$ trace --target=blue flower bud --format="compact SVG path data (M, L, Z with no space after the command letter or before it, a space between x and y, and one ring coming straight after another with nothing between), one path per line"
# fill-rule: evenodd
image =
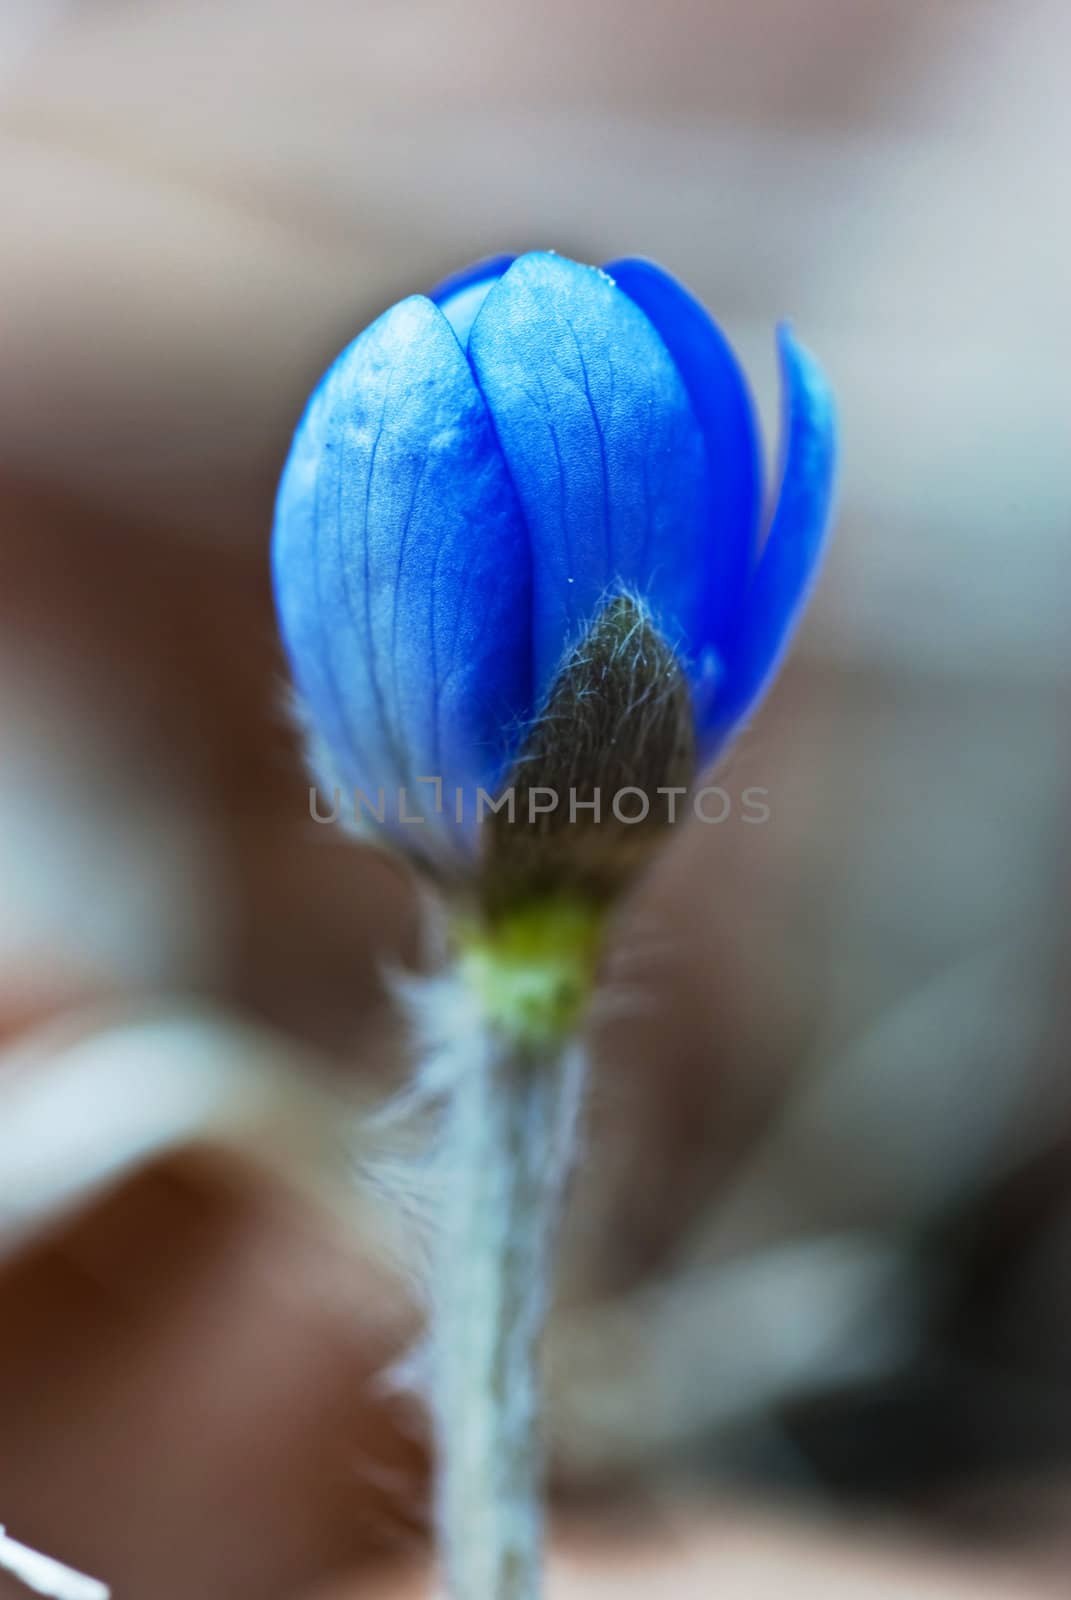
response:
M411 296L382 315L336 359L314 393L296 432L277 498L273 550L275 593L281 628L322 780L386 805L382 829L411 854L463 863L474 850L477 793L497 794L560 688L561 675L613 603L628 596L633 633L638 609L679 670L699 756L713 756L752 710L777 668L811 587L830 517L836 450L833 404L826 380L785 327L779 333L785 413L780 494L763 538L761 462L751 402L732 351L707 313L674 279L650 262L623 259L598 270L543 252L478 264L426 297ZM424 819L416 828L398 816L397 795L404 789L408 815Z

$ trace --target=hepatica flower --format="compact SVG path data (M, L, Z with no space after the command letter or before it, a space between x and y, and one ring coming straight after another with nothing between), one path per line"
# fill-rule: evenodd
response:
M753 410L732 352L706 312L676 281L651 263L627 259L597 269L541 252L483 264L384 313L339 356L319 385L298 428L278 493L273 551L277 609L321 787L354 797L365 823L450 890L450 949L441 969L398 990L416 1026L418 1099L438 1108L432 1150L435 1235L429 1249L427 1384L436 1433L436 1519L450 1600L538 1600L542 1520L538 1340L549 1300L556 1226L574 1147L586 1065L579 1023L595 982L605 905L661 837L697 769L731 739L774 675L808 595L829 520L835 460L833 405L821 372L785 329L779 334L784 403L780 480L768 525Z
M481 871L489 859L509 889L586 876L596 890L614 884L631 855L624 839L645 798L681 783L728 742L774 675L811 587L829 519L836 449L831 395L818 367L785 327L779 333L784 409L779 492L765 527L761 457L749 393L729 345L705 311L670 275L645 260L618 260L599 270L544 252L486 262L388 310L340 354L317 388L299 425L278 493L273 550L275 591L281 627L323 785L365 797L364 818L409 854L443 872ZM557 804L510 825L483 801L519 784L524 797L551 788ZM608 814L614 791L639 790L626 824ZM580 798L572 817L565 788ZM607 813L596 818L596 789Z

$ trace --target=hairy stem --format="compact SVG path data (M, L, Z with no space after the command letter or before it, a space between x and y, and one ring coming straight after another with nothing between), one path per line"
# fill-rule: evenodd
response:
M540 1433L540 1341L551 1292L554 1241L564 1185L571 1165L584 1072L582 1051L575 1044L520 1041L494 1029L469 1004L453 1005L455 994L425 1008L425 1023L450 1019L428 1061L425 1083L434 1087L442 1109L436 1156L436 1210L431 1277L431 1395L438 1453L436 1512L448 1590L453 1600L535 1600L541 1592L543 1460Z

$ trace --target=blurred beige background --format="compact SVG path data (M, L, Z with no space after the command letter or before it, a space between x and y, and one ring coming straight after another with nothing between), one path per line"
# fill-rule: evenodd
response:
M653 1562L755 1596L763 1575L740 1577L704 1509L723 1478L844 1515L858 1499L943 1543L933 1593L985 1592L967 1548L982 1527L1005 1535L1015 1594L1056 1567L1071 1419L1071 1220L1066 1183L1071 482L1064 355L1071 346L1066 189L1071 17L1057 0L876 0L458 5L7 0L0 17L0 1011L15 1059L0 1080L0 1200L3 1206L0 1521L111 1578L124 1597L303 1595L374 1558L419 1559L425 1495L419 1420L383 1395L374 1377L414 1326L404 1284L377 1256L381 1217L345 1211L346 1159L327 1197L279 1130L310 1093L340 1096L357 1117L397 1081L399 1053L380 974L418 956L416 912L391 867L307 824L305 781L285 721L266 567L274 484L305 394L333 353L385 304L482 254L550 245L584 259L653 254L702 294L743 355L776 453L773 323L786 314L833 375L843 419L842 517L823 583L793 661L722 781L769 788L770 822L687 831L623 915L610 973L640 1004L596 1027L591 1149L573 1211L551 1407L558 1494L604 1582L613 1547L583 1507L684 1500L680 1538L652 1542ZM834 1526L813 1548L823 1594L838 1561L881 1594L898 1557ZM766 1511L746 1526L751 1561L797 1565L797 1533Z

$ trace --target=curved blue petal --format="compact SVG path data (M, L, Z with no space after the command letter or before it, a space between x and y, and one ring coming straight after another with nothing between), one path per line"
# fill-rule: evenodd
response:
M710 598L709 643L719 655L756 558L762 499L761 453L752 402L742 373L729 344L706 310L680 283L654 263L640 258L610 261L604 269L647 316L670 353L683 380L705 440L711 469L712 520L706 564Z
M770 531L726 651L724 676L716 692L707 732L710 755L756 705L778 669L814 583L831 519L837 462L837 428L832 392L818 364L794 339L787 325L778 330L783 390L783 469L780 491Z
M533 586L532 643L536 702L546 690L565 648L576 642L608 596L624 588L642 595L669 641L686 649L702 630L708 602L695 578L703 569L709 537L709 476L700 428L676 367L644 313L599 270L541 252L520 257L490 291L469 335L469 357L490 410L523 510L531 539Z
M386 790L388 824L395 819L397 788L409 788L409 810L430 809L435 792L417 779L439 776L447 789L446 808L425 827L405 827L406 845L419 849L427 833L453 839L452 788L494 783L530 706L530 566L524 521L482 397L448 322L429 299L412 296L383 315L341 354L320 384L298 428L278 493L273 546L274 585L281 626L296 683L346 782L361 787L374 801L378 788Z
M429 296L440 308L451 324L462 347L466 346L472 324L491 287L508 269L516 258L512 255L498 255L478 262L453 274L436 286Z

